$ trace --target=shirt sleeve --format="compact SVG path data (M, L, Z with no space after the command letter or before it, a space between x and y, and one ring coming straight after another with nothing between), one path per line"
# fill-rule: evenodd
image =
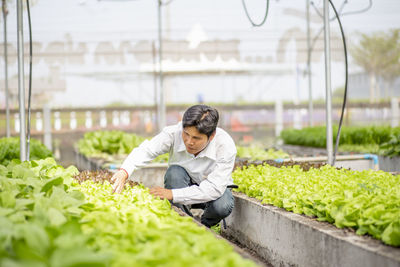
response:
M123 169L127 172L129 177L136 169L144 166L152 160L158 156L169 152L173 144L173 134L167 126L163 131L154 137L150 140L146 140L137 147L132 150L132 151L124 161L120 168Z
M230 180L231 175L234 165L236 153L236 149L232 155L232 153L226 157L217 160L216 167L200 185L193 185L189 187L177 189L172 189L173 197L173 203L179 203L189 205L191 204L202 203L214 200L220 197L225 191Z

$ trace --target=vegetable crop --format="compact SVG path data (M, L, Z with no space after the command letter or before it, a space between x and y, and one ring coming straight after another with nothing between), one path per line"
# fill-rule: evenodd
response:
M265 150L259 147L253 146L248 147L240 146L236 146L237 150L237 157L240 158L247 158L251 160L261 160L276 159L287 158L290 156L289 155L281 150L277 150L270 148L272 149Z
M18 159L13 161L6 167L0 164L0 266L89 266L107 266L110 261L109 255L99 253L89 247L91 236L83 235L81 217L84 210L80 207L85 203L84 194L72 186L74 181L72 177L79 171L74 167L65 169L55 163L54 159L48 158L43 160L19 163Z
M190 217L183 217L171 209L170 204L167 200L154 199L144 187L138 186L126 188L122 194L110 195L111 186L107 181L102 184L94 184L90 181L85 181L80 187L87 197L90 204L88 211L83 217L85 224L83 228L84 233L94 237L92 245L97 250L107 252L113 251L113 259L112 264L116 266L129 266L133 264L137 266L247 266L254 266L252 262L242 259L228 244L221 240L217 240L212 233L194 223Z
M53 266L57 267L78 266L255 266L252 262L244 259L234 252L232 247L222 240L217 239L203 227L199 227L188 217L182 217L172 210L168 201L156 199L142 186L127 187L122 194L111 194L111 184L105 179L100 179L101 173L79 175L76 167L62 168L51 157L47 159L20 163L19 160L13 160L7 167L0 164L0 266Z
M389 141L382 144L381 147L382 153L383 155L391 157L396 156L400 156L400 134L396 134L398 135L392 135L390 140Z
M146 139L134 134L130 134L120 131L95 131L93 132L89 132L85 134L83 139L79 140L78 145L79 150L83 155L91 157L100 157L106 155L125 154L129 154L133 148L137 147L141 143Z
M238 190L265 203L280 207L292 212L315 217L319 220L332 223L339 228L347 227L355 229L358 235L368 234L383 241L387 245L400 246L400 175L394 175L380 171L352 171L343 169L339 170L328 165L323 166L319 169L312 168L305 172L299 166L295 166L278 168L267 165L256 166L252 165L234 171L233 176L234 182L239 186Z
M114 130L115 131L97 131L85 133L84 137L78 141L78 146L79 152L84 155L88 157L95 157L102 158L113 161L115 157L122 158L126 157L133 149L141 144L146 138L136 135ZM161 155L153 160L153 162L167 162L169 158L168 154Z
M4 165L8 165L12 159L20 159L20 139L16 137L12 137L6 138L0 138L0 164ZM42 159L53 156L52 155L51 151L46 148L40 141L35 139L30 139L30 160L34 160Z
M383 146L384 143L392 142L393 138L400 135L400 127L378 126L366 126L362 127L358 126L354 126L350 127L342 127L339 150L344 151L350 151L366 153L385 154L390 153L386 151L388 148ZM299 129L286 129L281 132L281 137L286 144L316 147L326 147L326 130L325 126L317 126L315 127L309 127L298 130ZM333 130L334 134L333 139L334 143L336 140L336 134L338 127L334 125Z

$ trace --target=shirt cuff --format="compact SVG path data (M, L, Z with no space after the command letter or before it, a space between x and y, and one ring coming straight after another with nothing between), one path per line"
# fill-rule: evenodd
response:
M119 169L119 170L123 170L127 173L128 177L128 179L137 168L136 167L132 167L127 165L122 164L122 165Z
M185 188L181 188L179 189L172 189L173 200L173 203L184 203L187 199L187 197L185 195Z
M128 173L124 168L119 168L119 170L121 170L125 172L127 176L128 179L130 175Z

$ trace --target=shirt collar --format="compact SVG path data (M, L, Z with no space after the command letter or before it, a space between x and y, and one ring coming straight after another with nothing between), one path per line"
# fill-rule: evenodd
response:
M216 160L216 141L215 143L216 137L215 135L214 137L204 150L199 153L197 157L207 157L211 159Z

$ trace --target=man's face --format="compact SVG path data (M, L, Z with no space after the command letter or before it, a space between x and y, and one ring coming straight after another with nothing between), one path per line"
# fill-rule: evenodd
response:
M191 154L196 155L202 151L207 145L209 141L209 139L206 134L203 134L198 131L194 126L189 126L191 127L186 127L183 129L182 136L187 152ZM213 136L214 135L210 136L210 142L211 140Z

